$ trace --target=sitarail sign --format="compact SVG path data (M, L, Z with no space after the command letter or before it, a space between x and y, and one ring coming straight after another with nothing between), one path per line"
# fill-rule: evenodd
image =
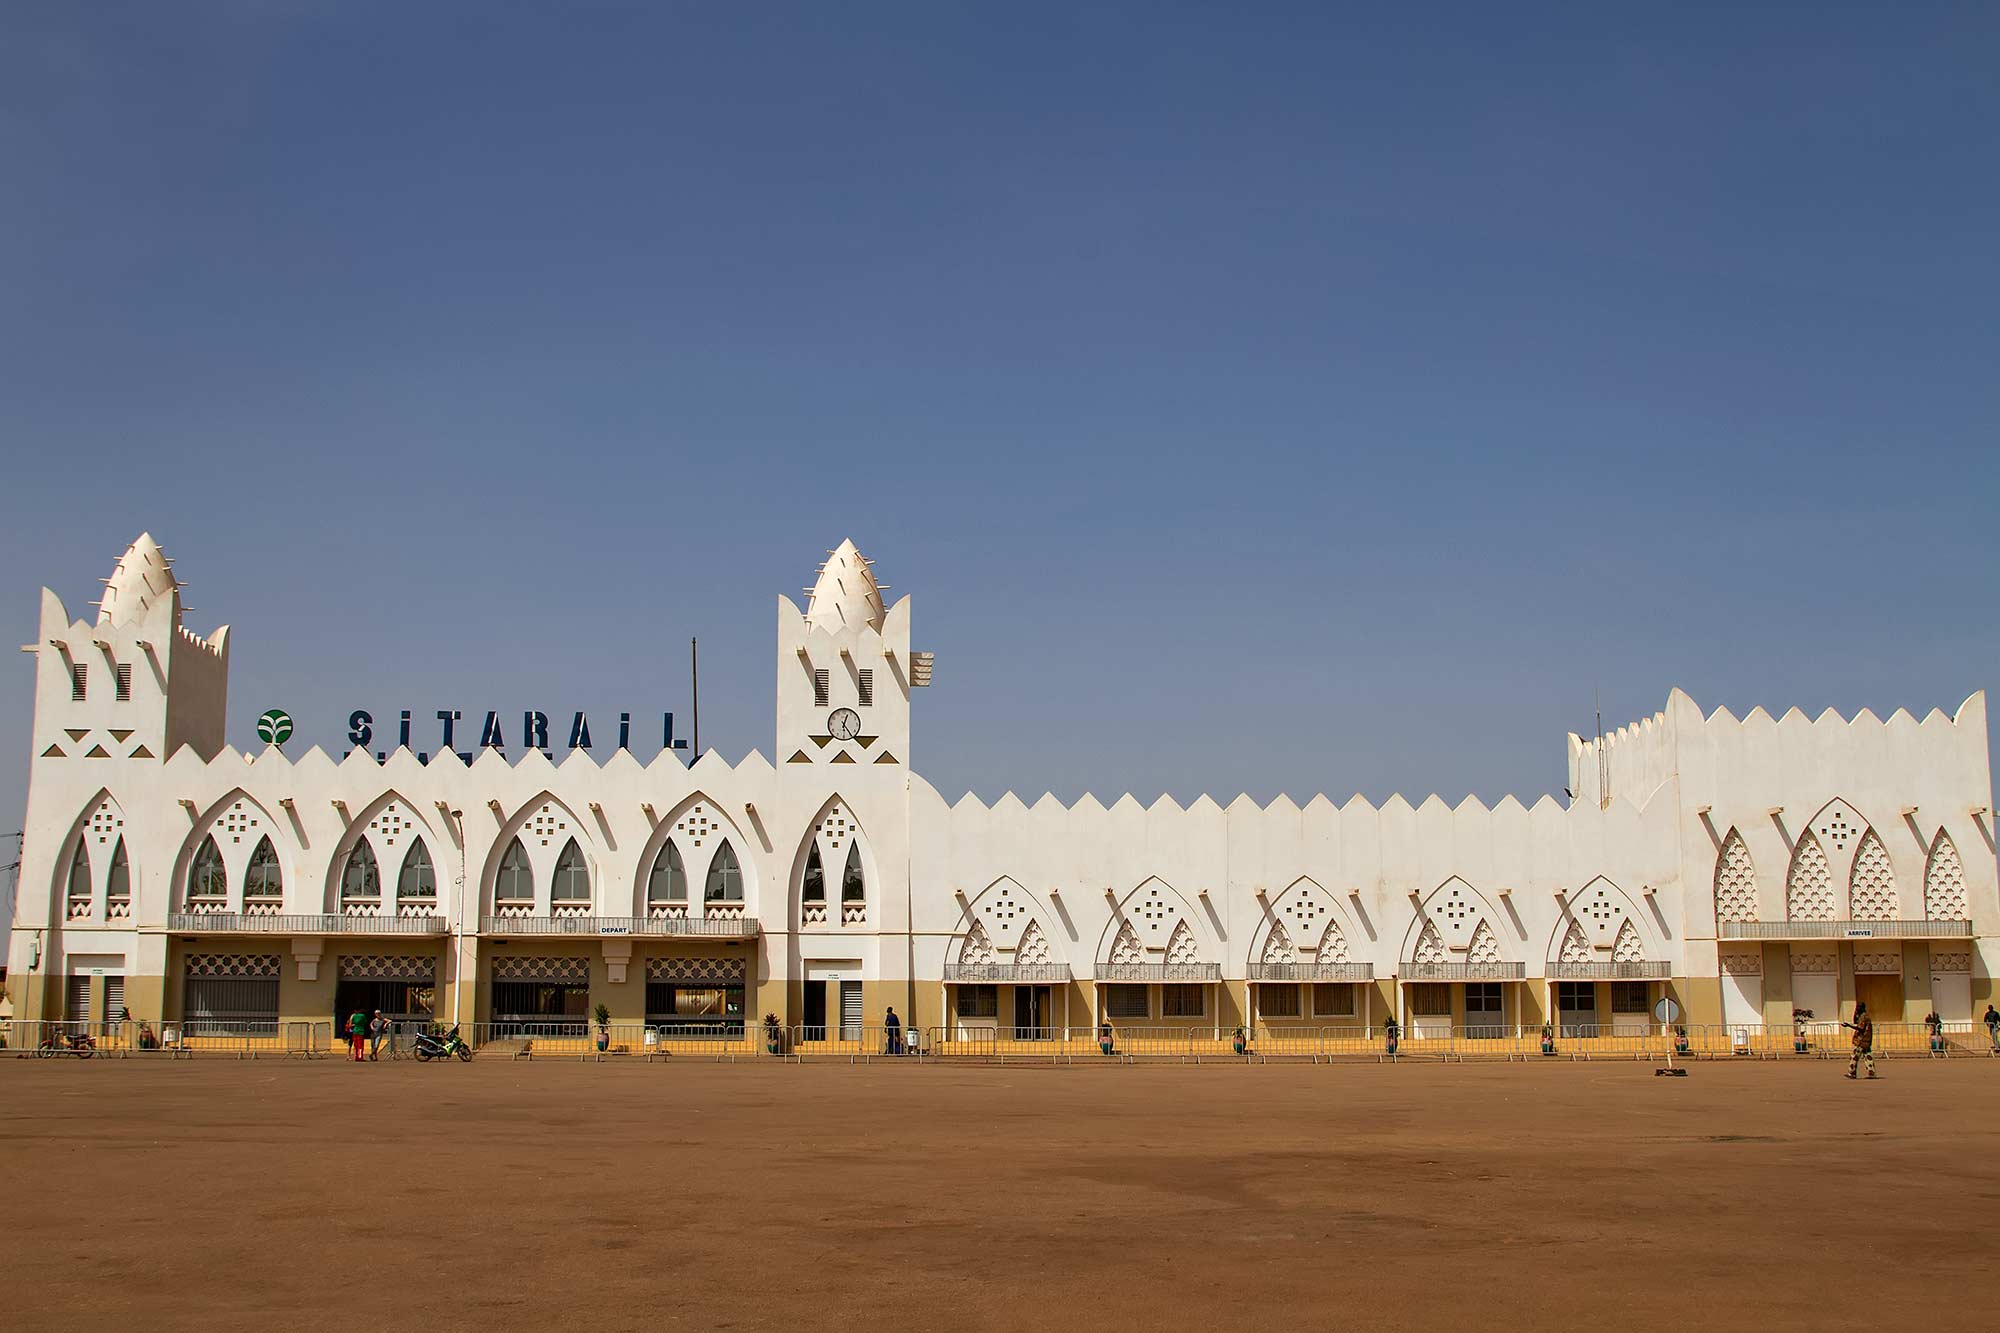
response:
M549 714L528 709L522 713L520 730L516 733L523 749L551 750L551 724ZM461 742L460 725L466 715L458 710L437 710L434 715L439 725L439 750L456 752L468 764L473 753L456 749ZM349 714L347 740L354 748L365 749L375 740L374 717L370 710L358 709ZM502 750L507 749L506 722L499 711L486 711L476 748ZM578 711L571 716L566 749L588 751L594 746L587 713ZM663 716L662 749L686 750L689 743L674 736L674 713L666 712ZM399 715L397 747L412 748L412 710L402 710ZM618 715L617 749L630 749L632 715L623 711ZM387 751L377 751L377 760L385 760ZM419 753L420 760L429 756Z

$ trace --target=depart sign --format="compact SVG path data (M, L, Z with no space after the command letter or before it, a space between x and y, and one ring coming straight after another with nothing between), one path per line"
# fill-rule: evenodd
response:
M550 751L550 716L542 711L524 710L518 735L522 748ZM453 751L468 763L472 757L470 751L458 751L458 725L465 716L460 710L440 709L433 714L439 723L439 751ZM375 738L373 713L359 708L349 714L347 740L354 748L366 748ZM486 711L477 748L504 750L508 746L503 719L497 710ZM567 749L591 750L593 743L587 713L577 710L570 721ZM662 749L687 750L688 742L674 736L674 713L663 712ZM412 710L400 711L397 747L412 748ZM617 748L630 750L632 713L619 713Z

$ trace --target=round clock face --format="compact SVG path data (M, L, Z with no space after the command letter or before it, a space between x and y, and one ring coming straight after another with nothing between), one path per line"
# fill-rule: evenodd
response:
M834 710L829 716L827 723L830 734L837 739L846 740L854 739L860 732L860 718L854 710L845 707Z

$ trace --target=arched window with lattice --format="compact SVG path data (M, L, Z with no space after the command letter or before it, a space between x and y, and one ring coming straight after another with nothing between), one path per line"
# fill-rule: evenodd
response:
M1808 832L1801 835L1794 850L1787 878L1787 919L1793 921L1828 921L1834 919L1834 899L1831 868L1827 857L1814 834Z
M1714 880L1714 906L1717 922L1753 922L1758 920L1758 892L1754 865L1747 845L1739 832L1732 827L1718 854Z
M1969 921L1968 901L1963 866L1952 840L1941 827L1927 857L1925 884L1925 916L1927 920L1950 921Z

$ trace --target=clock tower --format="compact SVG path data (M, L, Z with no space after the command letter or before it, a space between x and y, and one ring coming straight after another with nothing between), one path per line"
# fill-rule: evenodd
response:
M929 684L932 655L910 651L910 598L887 605L870 563L849 539L842 541L821 566L803 612L786 596L778 600L777 727L774 763L778 766L832 766L907 767L909 762L909 705L911 688Z

